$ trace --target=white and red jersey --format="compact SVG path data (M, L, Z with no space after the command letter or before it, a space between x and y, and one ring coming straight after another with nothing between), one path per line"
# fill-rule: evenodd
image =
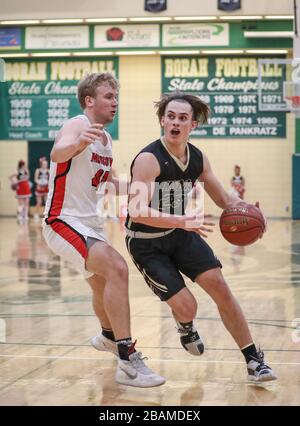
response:
M112 155L112 142L110 134L105 132L107 143L105 147L100 140L87 146L81 153L66 162L60 163L55 163L51 161L50 166L49 191L45 209L45 220L47 224L51 224L56 220L60 220L72 225L74 221L92 225L99 222L99 217L97 213L97 205L100 198L103 197L105 183L109 174L113 160ZM90 124L88 118L84 115L79 115L73 118L85 120Z

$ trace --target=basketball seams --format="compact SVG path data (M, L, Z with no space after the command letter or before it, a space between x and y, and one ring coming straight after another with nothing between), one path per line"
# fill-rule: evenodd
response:
M242 215L237 214L236 217L244 217L253 219L257 220L261 220L264 221L264 219L262 215L260 218L258 216ZM236 216L232 214L226 214L227 215L223 215L222 214L220 218L225 219L223 218L229 217Z
M257 241L257 240L262 237L260 236L256 236L251 239L246 241L247 242L236 244L238 243L234 243L226 239L226 235L223 235L226 241L233 245L246 246L250 245Z
M224 231L226 230L221 231L225 234L227 233L230 234L235 234L247 232L251 231L258 228L261 229L261 226L256 226L254 227L242 230L231 231L229 230Z
M225 240L231 244L241 246L247 246L252 244L255 242L260 238L261 238L262 233L259 235L258 236L256 235L252 238L242 243L240 241L239 243L230 241L226 238L228 238L234 234L239 234L239 235L248 231L252 231L254 228L251 229L242 231L234 232L223 232L223 234L222 234ZM259 228L261 227L257 227L255 228Z
M249 207L231 208L223 211L219 221L219 228L225 240L234 245L243 246L251 245L260 238L261 238L265 230L265 220L263 215L260 210L250 205Z
M234 224L230 225L224 224L220 225L220 229L227 231L226 230L226 229L232 226L238 226L242 228L245 227L247 227L247 231L248 230L252 229L256 227L261 227L263 230L265 227L260 221L256 220L255 219L255 223L252 222L248 224Z

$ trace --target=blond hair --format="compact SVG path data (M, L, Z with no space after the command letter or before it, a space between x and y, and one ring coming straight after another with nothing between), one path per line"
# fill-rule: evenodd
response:
M107 83L115 90L119 90L119 83L111 73L105 72L107 73L91 73L87 75L78 83L77 90L77 97L79 102L82 109L86 108L85 100L86 96L96 97L96 88L106 83Z

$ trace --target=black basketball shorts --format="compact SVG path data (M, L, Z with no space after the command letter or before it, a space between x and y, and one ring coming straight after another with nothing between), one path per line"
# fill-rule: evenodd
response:
M181 273L194 281L199 274L211 269L218 268L222 268L222 263L218 260L209 246L198 234L180 229L176 229L168 235L162 237L150 239L134 238L126 236L126 244L130 255L137 268L143 276L146 282L153 292L163 301L167 300L185 287L185 283Z

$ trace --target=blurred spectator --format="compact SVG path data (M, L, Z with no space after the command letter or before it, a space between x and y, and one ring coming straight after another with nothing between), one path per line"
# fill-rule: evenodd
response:
M235 165L234 169L234 173L235 173L231 180L231 191L229 192L233 193L239 197L239 198L244 199L245 187L245 181L244 177L240 175L241 169L239 165Z
M35 184L36 186L35 190L36 202L36 210L34 216L34 220L39 220L40 214L40 208L45 204L47 197L48 191L49 173L48 162L46 157L41 157L39 161L40 161L40 167L36 169L34 177Z
M28 220L29 204L29 200L31 196L31 183L29 180L30 175L27 167L25 161L19 160L17 168L17 172L12 174L9 178L11 182L11 188L16 191L16 197L18 201L17 218L19 223L22 224L26 223Z

